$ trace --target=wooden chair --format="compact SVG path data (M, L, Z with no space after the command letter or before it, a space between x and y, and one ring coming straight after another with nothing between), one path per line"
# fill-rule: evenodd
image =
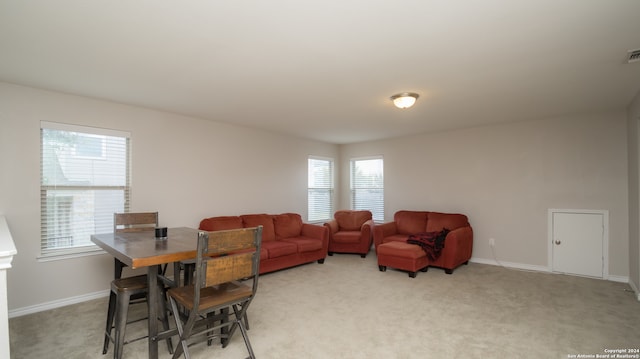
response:
M228 344L235 331L239 327L251 359L255 358L243 319L250 304L256 293L258 284L260 253L262 238L262 226L258 227L210 232L203 231L199 234L197 250L195 278L193 284L169 289L168 295L179 336L180 344L175 350L173 358L177 358L184 353L185 358L189 358L188 346L201 341L207 341L211 344L211 339L218 337L222 339L224 348ZM253 284L249 285L240 282L251 279ZM216 311L222 311L221 315L215 315Z
M115 258L114 269L114 279L111 283L111 290L108 309L103 350L103 354L107 353L110 341L114 341L114 358L119 359L122 355L124 345L134 341L146 338L146 336L133 339L125 343L125 333L126 325L149 318L144 318L128 321L128 309L130 304L145 303L148 291L146 274L122 278L122 270L126 265ZM154 231L158 224L158 212L143 212L141 213L114 213L114 233L146 231ZM165 330L169 329L168 319L166 313L165 298L160 298L160 318ZM167 341L169 351L173 352L170 337Z

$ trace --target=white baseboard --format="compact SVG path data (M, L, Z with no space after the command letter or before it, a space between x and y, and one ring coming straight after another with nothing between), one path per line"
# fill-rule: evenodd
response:
M495 260L482 258L471 258L470 262L499 266L516 269L550 273L549 267L543 266L539 266L526 264L509 262L505 262L501 261L499 262Z
M14 309L9 311L8 314L9 318L13 318L48 310L66 306L104 297L108 296L111 290L104 290L102 291L96 292L82 295L49 302L39 304L32 306Z
M636 284L632 281L631 280L628 282L635 294L638 301L640 301L640 290Z
M548 273L552 273L550 269L546 266L540 266L509 262L497 261L492 259L476 258L471 258L469 262L492 265L501 266L506 268L510 268L522 270L527 270ZM603 279L615 282L627 283L631 284L628 277L622 276L609 275ZM634 289L635 293L639 293L637 289ZM639 298L640 301L640 294L638 294ZM632 284L632 288L634 287Z
M630 277L620 276L610 275L607 278L603 278L610 281L625 283L630 283L629 278Z

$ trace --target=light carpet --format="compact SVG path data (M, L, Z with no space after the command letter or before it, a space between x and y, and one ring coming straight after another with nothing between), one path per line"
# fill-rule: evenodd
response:
M375 253L371 252L365 260L356 255L337 254L327 258L324 264L313 263L261 276L257 295L249 309L251 342L257 358L551 358L567 358L573 355L595 356L616 349L632 349L640 347L640 305L627 284L565 275L529 272L473 263L456 269L452 275L446 275L442 269L432 268L412 279L405 272L389 269L385 272L378 271ZM107 302L106 298L10 319L11 358L110 358L113 354L112 345L107 355L102 355L102 344ZM191 347L192 358L243 358L248 355L239 330L226 349L217 344L209 347L204 343ZM124 358L147 358L146 339L124 346ZM146 322L128 326L127 338L146 331ZM170 358L165 343L159 343L160 358ZM144 305L133 311L144 313Z

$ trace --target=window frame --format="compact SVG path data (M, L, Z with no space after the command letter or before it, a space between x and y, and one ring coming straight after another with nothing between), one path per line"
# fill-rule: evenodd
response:
M308 171L307 176L307 219L309 223L322 223L331 220L335 207L335 161L333 158L309 155L307 159L307 167ZM328 162L329 166L329 181L328 186L321 187L313 186L310 183L312 179L311 174L311 161L321 161ZM317 192L319 191L328 192L329 203L328 206L324 206L324 210L327 214L326 218L320 216L312 217L314 211L312 209L312 192ZM319 206L313 206L314 209Z
M69 124L41 121L40 126L40 200L41 216L40 252L37 260L46 261L100 254L105 252L90 241L90 235L113 230L113 212L129 212L131 185L131 133L124 131ZM82 144L82 137L102 139L100 156L88 156L77 152L77 146ZM54 144L63 154L57 153L53 155L47 152L52 151L51 142L46 142L45 131L59 131L51 133L56 137L69 136L70 142L66 144L59 142ZM52 241L58 240L50 232L55 232L57 228L61 228L60 236L67 237L76 242L69 245L52 245ZM51 166L56 166L62 179L51 179ZM92 176L90 180L77 181L77 177ZM105 178L96 168L102 164L102 174L110 173ZM80 203L85 205L80 211ZM69 211L65 216L63 211ZM73 201L81 202L76 205Z
M372 212L374 222L383 223L385 219L385 215L384 184L384 159L382 155L372 156L351 158L349 163L350 183L350 206L352 210L368 210ZM355 188L360 181L355 178L356 163L362 161L370 161L372 160L377 160L381 161L381 174L380 172L381 180L381 187L367 187L363 186ZM362 203L359 203L359 199L357 195L357 190L370 190L377 189L381 190L379 197L379 201L373 205L367 205L363 206Z

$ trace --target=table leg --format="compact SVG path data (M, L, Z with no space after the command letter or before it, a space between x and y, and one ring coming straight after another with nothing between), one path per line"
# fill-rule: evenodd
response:
M149 266L147 275L148 283L148 295L147 299L148 313L148 346L149 358L154 359L158 359L158 342L156 337L158 333L158 325L157 321L158 315L158 310L157 305L159 298L158 277L157 279L158 271L157 266Z
M126 265L116 258L114 258L114 277L115 279L119 279L121 278L123 269Z

